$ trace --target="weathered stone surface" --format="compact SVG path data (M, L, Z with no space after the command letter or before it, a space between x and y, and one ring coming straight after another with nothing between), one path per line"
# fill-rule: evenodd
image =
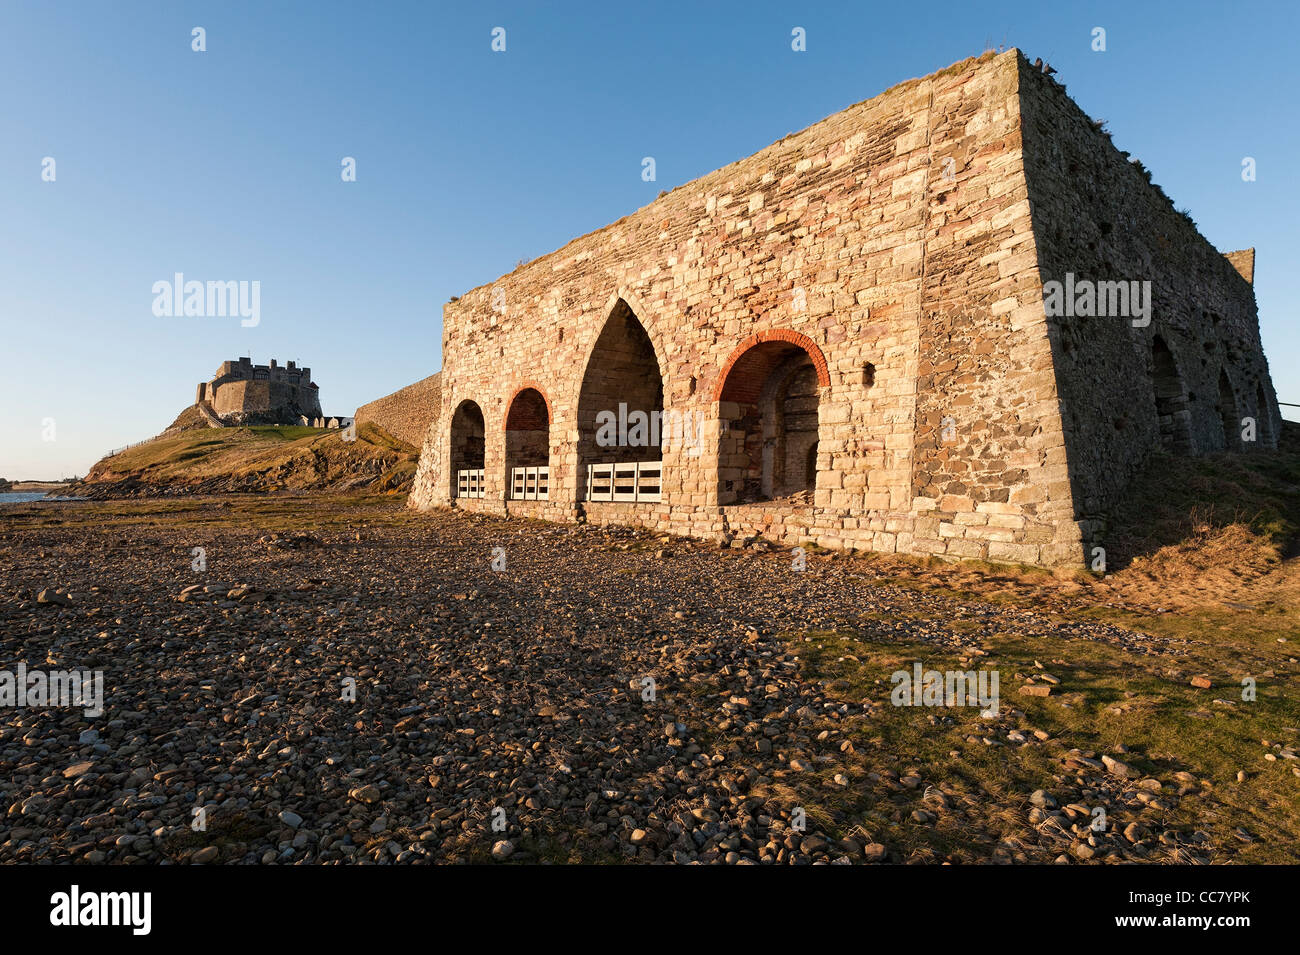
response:
M1262 350L1245 255L1229 260L1215 250L1052 81L1015 50L974 59L905 83L669 193L634 213L459 297L445 307L440 409L427 434L409 503L566 521L632 525L695 537L909 553L1041 564L1082 564L1105 539L1104 517L1153 448L1186 452L1275 446L1280 419ZM1122 303L1115 283L1150 282L1151 320L1048 314L1048 286L1071 276L1096 284L1110 309ZM600 416L639 413L664 425L652 440L601 441ZM616 464L627 473L620 487L645 486L645 497L618 499L593 467ZM520 494L514 469L546 468L544 493ZM1236 439L1244 416L1256 418L1258 439L1252 446Z
M370 402L357 408L354 422L359 426L366 423L377 424L396 437L418 448L423 442L424 436L440 411L440 374L435 374L386 396Z
M302 417L313 420L322 416L318 386L312 381L310 368L298 368L294 360L281 367L274 358L269 365L254 365L249 358L223 362L210 381L198 384L196 392L196 406L225 424L299 424Z
M1092 538L1085 546L1104 545L1104 516L1155 447L1182 454L1275 448L1282 421L1261 344L1253 287L1253 250L1220 255L1149 177L1142 164L1116 149L1101 124L1093 122L1057 84L1020 61L1021 120L1024 143L1024 176L1033 204L1033 229L1042 282L1063 282L1068 274L1094 282L1150 282L1150 323L1142 327L1122 317L1056 317L1047 319L1052 363L1062 410L1069 478L1074 490L1074 519ZM1243 418L1255 419L1256 441L1242 442Z

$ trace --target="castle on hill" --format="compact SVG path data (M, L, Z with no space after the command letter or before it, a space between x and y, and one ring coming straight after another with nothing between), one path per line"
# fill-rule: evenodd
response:
M319 386L312 381L310 367L299 368L293 360L282 366L273 358L268 365L254 365L249 357L225 362L220 365L212 379L197 385L196 404L208 410L227 424L300 424L304 418L310 421L323 417L319 397Z

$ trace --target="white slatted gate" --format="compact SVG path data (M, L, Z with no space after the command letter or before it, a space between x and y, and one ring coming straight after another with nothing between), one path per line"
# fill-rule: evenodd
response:
M657 502L661 501L662 461L592 464L588 465L587 499L593 501L632 502Z
M457 471L457 498L484 498L484 469L465 469Z
M517 467L511 469L510 476L511 499L518 500L547 500L549 492L549 466L536 466L534 467Z

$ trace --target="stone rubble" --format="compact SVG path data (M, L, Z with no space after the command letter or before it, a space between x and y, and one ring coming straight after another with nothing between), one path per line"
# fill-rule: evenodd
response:
M1068 750L1008 706L980 726L984 744L1062 752L1054 776L990 806L848 731L887 705L888 696L848 701L802 675L797 650L781 633L855 628L977 658L984 632L1062 632L1140 652L1156 639L1101 623L1073 623L878 583L841 561L823 562L816 573L791 573L786 557L679 542L669 563L653 557L660 540L622 527L563 526L521 533L508 522L452 512L386 522L383 509L366 513L367 530L314 530L310 547L272 548L256 527L207 530L209 558L221 574L195 574L189 567L190 528L124 523L88 532L47 525L0 535L0 649L7 666L60 664L105 671L105 713L92 719L76 708L10 708L0 711L0 861L290 864L577 861L750 864L922 862L1206 861L1234 850L1170 825L1174 807L1207 791L1191 774L1165 774L1139 755ZM873 821L878 816L901 826L961 833L960 845L946 857L920 843L900 844ZM873 808L862 817L842 812L795 821L826 792L851 792ZM78 596L68 605L38 602L52 580ZM1104 833L1089 829L1091 808L1102 805L1112 819ZM506 544L509 571L491 571L491 551ZM1023 819L1024 836L1007 837L1001 813ZM1294 748L1264 741L1278 761L1294 759Z

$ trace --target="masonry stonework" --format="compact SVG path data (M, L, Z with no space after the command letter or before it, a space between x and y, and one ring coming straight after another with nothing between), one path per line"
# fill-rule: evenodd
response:
M1070 272L1076 281L1145 280L1152 284L1150 325L1102 317L1053 318L1048 325L1052 364L1058 383L1075 509L1089 540L1104 546L1106 513L1155 447L1186 453L1275 449L1282 422L1261 343L1253 286L1254 250L1219 254L1129 157L1050 79L1020 61L1022 115L1025 134L1025 175L1034 204L1035 243L1043 282L1063 281ZM1257 441L1242 442L1243 418L1255 420Z
M401 440L420 448L430 425L436 418L440 410L439 374L435 374L388 395L358 407L355 416L355 424L375 423Z
M1118 153L1056 85L1013 51L980 57L896 87L667 194L644 208L445 306L440 409L426 436L410 502L416 508L453 505L482 512L643 526L666 532L727 540L762 535L773 542L1046 564L1077 564L1104 529L1104 515L1146 456L1186 420L1188 439L1173 450L1211 451L1228 418L1209 381L1226 374L1237 411L1254 409L1276 434L1277 409L1259 343L1252 293L1239 264L1216 253ZM1043 282L1062 269L1098 278L1150 279L1165 286L1147 330L1117 318L1061 319L1046 315ZM545 500L516 500L510 478L528 459L550 468ZM648 469L653 479L609 500L597 469L609 464ZM1171 353L1185 396L1153 371L1171 363L1153 343L1157 331ZM482 497L462 494L459 473L482 468ZM609 421L631 422L611 443Z
M313 418L322 416L318 386L312 381L310 368L299 368L293 360L283 367L274 359L267 365L254 365L248 357L223 362L211 380L198 384L196 392L196 405L209 411L226 424L293 424L302 416Z

